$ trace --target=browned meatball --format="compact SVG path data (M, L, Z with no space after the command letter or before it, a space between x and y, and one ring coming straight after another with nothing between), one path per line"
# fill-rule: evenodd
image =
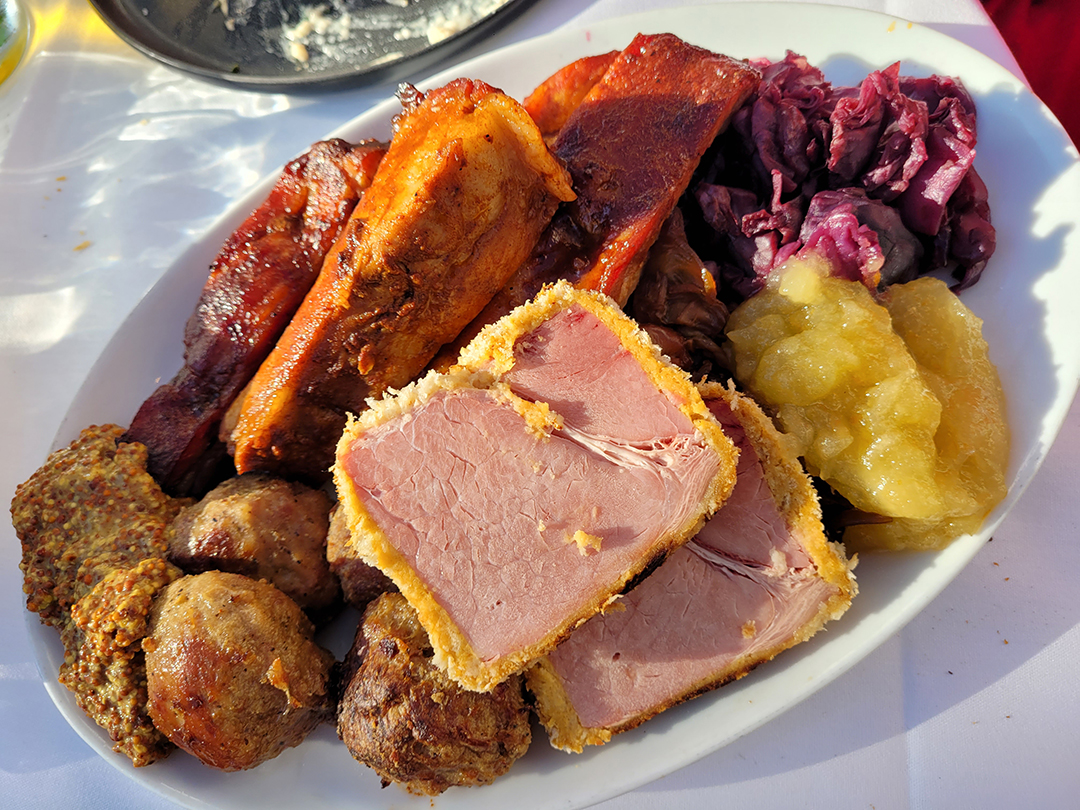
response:
M318 723L333 716L329 685L333 656L312 641L314 626L294 602L274 586L231 573L213 571L176 580L156 601L151 619L150 636L143 640L147 674L148 710L154 725L174 743L209 765L229 771L251 768L299 743Z
M347 552L349 533L344 512L340 507L335 507L331 515L330 526L327 536L326 555L331 569L338 578L347 603L361 611L372 601L381 594L390 591L396 591L396 587L388 577L380 570Z
M225 481L198 503L181 511L174 524L175 534L170 543L169 560L192 574L209 570L227 571L271 582L314 617L321 618L341 599L339 585L326 560L326 539L332 502L326 493L264 474L247 474Z
M524 701L520 676L514 676L486 694L464 690L433 665L427 635L418 622L415 611L400 594L384 594L368 607L344 667L347 684L338 709L338 733L356 759L370 766L382 777L384 785L399 781L411 794L436 795L453 786L486 785L502 774L526 751L532 738L528 710Z

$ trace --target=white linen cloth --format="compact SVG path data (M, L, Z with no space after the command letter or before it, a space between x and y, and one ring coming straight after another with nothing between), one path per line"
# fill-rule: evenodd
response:
M28 60L0 90L0 406L4 427L0 492L6 500L41 462L81 380L119 323L185 247L194 242L235 198L306 145L393 92L392 85L292 96L232 91L184 77L140 55L117 39L82 1L38 0L31 4L36 28ZM847 674L764 727L670 776L601 805L605 810L718 807L792 808L1061 808L1078 806L1080 737L1080 595L1074 579L1080 567L1080 408L1075 404L1039 475L992 541L922 614ZM167 810L175 804L146 790L93 752L57 713L42 685L26 632L17 539L6 520L0 534L0 808L127 809ZM867 8L928 24L976 48L1015 72L1017 66L977 0L845 0L836 4ZM488 40L452 61L556 29L670 5L660 0L538 0ZM164 173L169 195L157 192ZM168 140L168 166L160 161Z

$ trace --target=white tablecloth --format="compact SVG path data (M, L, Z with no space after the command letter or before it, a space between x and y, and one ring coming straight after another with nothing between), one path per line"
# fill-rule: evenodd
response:
M35 35L29 59L0 90L0 411L5 429L0 479L4 499L40 464L79 383L117 325L186 246L195 241L238 195L316 138L393 92L390 85L294 97L241 93L187 79L141 56L113 36L86 4L72 0L34 1ZM601 806L609 810L715 807L790 808L1060 808L1080 806L1080 697L1080 598L1075 575L1080 568L1080 407L1074 405L1061 436L1026 495L978 556L927 610L851 671L777 719L696 764ZM7 808L171 808L175 805L139 786L97 756L68 726L46 695L27 637L17 540L7 524L0 528L0 806ZM842 4L873 9L925 23L963 41L1015 71L1017 66L976 0L848 0ZM538 0L497 34L456 59L552 30L667 5L658 0Z

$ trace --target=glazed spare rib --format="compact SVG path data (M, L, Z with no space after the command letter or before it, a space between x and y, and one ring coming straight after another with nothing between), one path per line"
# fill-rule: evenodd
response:
M224 447L215 447L219 421L270 352L317 277L326 256L337 239L363 191L370 184L386 146L372 140L353 145L337 139L315 143L306 153L287 164L267 198L227 240L214 260L197 305L184 330L184 365L172 380L158 387L139 409L123 440L147 445L148 470L165 490L175 495L202 494L213 485L218 462L225 457Z
M539 85L523 100L523 105L537 124L546 140L552 142L591 89L600 81L620 52L616 50L603 54L583 57L561 68Z
M441 346L454 338L525 259L559 202L574 198L568 174L548 150L535 124L519 103L483 82L460 79L425 94L405 95L406 108L396 121L394 137L377 174L324 265L316 283L246 393L232 437L238 472L256 470L325 481L348 413L361 411L367 398L404 385L420 373Z
M542 83L525 103L547 130L562 123L551 150L566 165L572 178L577 200L561 206L529 257L458 340L459 348L482 328L531 298L546 284L565 278L579 288L601 291L623 305L635 287L649 250L685 190L705 151L759 84L760 72L747 63L688 44L672 34L639 35L598 75L608 55L574 63Z
M351 421L338 446L335 479L350 531L349 550L388 575L416 610L431 639L436 663L466 688L484 692L556 646L573 628L601 610L691 536L727 496L734 482L736 452L685 373L673 366L607 296L577 291L563 281L482 332L462 353L459 365L446 374L431 373Z
M673 552L663 564L620 602L623 607L592 618L528 672L527 682L537 701L537 710L554 746L579 753L586 744L600 744L669 707L749 673L752 668L809 637L846 610L857 588L843 551L825 539L816 495L800 463L754 401L711 382L701 388L708 405L740 452L735 489L724 506L690 542Z

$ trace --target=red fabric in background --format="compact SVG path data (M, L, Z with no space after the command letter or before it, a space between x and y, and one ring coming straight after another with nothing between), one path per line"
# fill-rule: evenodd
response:
M1036 95L1040 97L1060 120L1074 142L1080 145L1080 104L1077 97L1080 92L1080 0L983 0L984 6L1015 57Z

